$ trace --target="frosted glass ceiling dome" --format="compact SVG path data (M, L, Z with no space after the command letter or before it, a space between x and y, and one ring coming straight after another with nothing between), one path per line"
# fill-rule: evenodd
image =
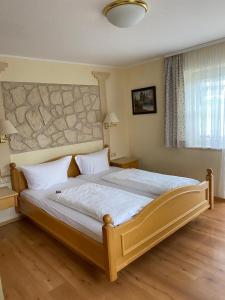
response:
M134 25L140 22L145 16L148 10L148 6L146 2L141 0L118 0L111 3L105 7L103 12L106 17L110 23L118 27L124 28L125 27L129 27Z

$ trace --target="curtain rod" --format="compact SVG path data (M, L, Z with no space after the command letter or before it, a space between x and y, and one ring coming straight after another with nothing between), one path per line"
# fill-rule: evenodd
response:
M167 57L169 57L180 54L186 53L191 51L200 49L206 47L215 45L220 43L225 42L225 38L220 38L222 39L213 40L215 41L208 42L201 44L195 46L180 50L176 51L166 55L164 55L165 59Z

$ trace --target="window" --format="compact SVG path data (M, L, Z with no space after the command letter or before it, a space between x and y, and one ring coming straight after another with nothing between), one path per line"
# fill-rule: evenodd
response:
M185 104L185 113L184 118L185 126L185 143L186 147L210 148L217 149L225 148L225 43L223 44L217 45L190 52L184 55L184 68Z

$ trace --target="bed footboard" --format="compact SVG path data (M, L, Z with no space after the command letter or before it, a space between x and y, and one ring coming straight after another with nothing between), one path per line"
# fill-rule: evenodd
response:
M213 175L212 170L207 170L207 181L203 182L198 185L179 188L171 191L161 196L153 201L131 220L117 227L113 227L110 215L106 215L104 218L103 232L106 255L106 270L109 280L113 281L117 279L117 272L119 271L170 235L189 222L206 210L213 207Z

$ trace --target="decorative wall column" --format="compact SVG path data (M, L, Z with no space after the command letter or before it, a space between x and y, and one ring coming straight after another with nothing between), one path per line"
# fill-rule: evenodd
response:
M4 119L5 118L5 114L4 110L3 101L2 95L1 84L0 85L0 119ZM4 62L0 62L0 73L4 72L7 67L8 67L8 64Z
M95 78L97 79L100 91L101 110L102 112L102 124L103 122L105 117L108 111L107 104L106 84L106 82L107 78L111 75L109 73L101 72L97 72L93 71L92 73ZM110 145L110 138L109 129L105 129L103 124L103 141L105 145Z
M10 177L8 177L9 173L9 170L10 156L8 143L3 143L5 144L0 144L0 185L7 185L10 181ZM0 119L5 119L5 113L3 103L2 92L1 87L1 83L0 85ZM0 73L4 72L8 66L8 64L4 62L0 62ZM2 174L3 177L1 177Z

